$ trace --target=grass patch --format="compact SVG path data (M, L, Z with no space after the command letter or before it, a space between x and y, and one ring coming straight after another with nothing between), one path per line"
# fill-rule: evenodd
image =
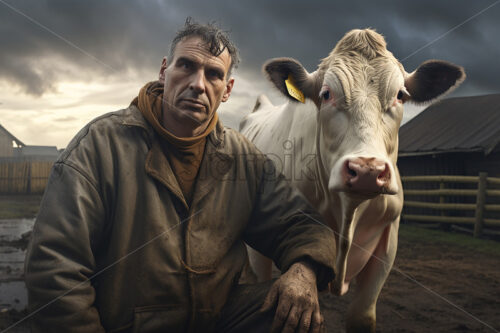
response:
M0 195L0 219L30 218L35 217L38 212L40 205L42 195Z
M404 224L400 224L399 236L409 241L419 242L436 243L452 245L472 251L484 253L489 255L500 256L500 242L490 240L473 238L471 235L466 235L457 233L450 231L431 230L426 228Z

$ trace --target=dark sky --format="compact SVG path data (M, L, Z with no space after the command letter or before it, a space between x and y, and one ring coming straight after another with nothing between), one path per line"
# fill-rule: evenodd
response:
M55 0L0 0L0 123L26 143L64 147L80 128L96 116L127 106L146 82L157 79L162 57L166 55L171 39L189 16L202 23L215 21L229 33L241 50L242 63L235 73L235 86L228 103L223 103L218 111L225 125L238 129L240 119L251 110L258 95L266 93L276 105L284 100L261 75L261 66L269 58L284 56L296 58L310 71L314 71L321 58L325 57L345 33L354 28L373 28L386 37L388 47L403 64L408 72L412 72L420 63L431 58L447 60L465 67L468 79L450 96L465 96L500 92L500 0L462 0L380 1L274 0L241 1L205 0L168 1L164 0L89 0L83 1ZM425 107L407 104L402 122L408 121Z
M500 4L490 0L408 1L268 1L103 1L99 0L83 1L0 0L0 36L2 48L0 54L0 80L20 87L22 91L34 95L40 95L53 88L57 81L71 76L83 80L91 80L97 76L113 76L125 71L135 71L139 73L155 72L175 31L189 15L203 23L215 20L225 29L231 31L231 35L241 50L242 63L238 74L250 79L261 77L260 68L265 59L280 56L289 56L298 59L310 70L314 70L320 58L326 56L343 34L353 28L372 27L385 36L390 50L401 60L423 46L432 42L458 25L463 24L434 43L405 60L402 65L410 72L420 63L429 58L441 58L465 67L469 78L455 94L466 95L500 92L499 68L500 50ZM52 66L52 62L62 62L69 67ZM491 7L475 17L470 18L490 6ZM7 4L19 11L8 8Z

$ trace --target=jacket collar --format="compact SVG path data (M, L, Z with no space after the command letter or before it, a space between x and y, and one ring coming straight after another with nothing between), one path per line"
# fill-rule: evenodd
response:
M154 141L156 135L154 129L142 115L139 109L133 104L131 104L124 115L122 119L122 124L126 126L132 126L139 127L146 131L150 140L150 142ZM225 129L219 117L219 119L215 128L208 136L208 140L222 153L229 153L224 150Z
M209 193L216 183L222 181L223 177L232 167L234 160L227 148L225 144L225 130L219 118L214 130L209 134L203 158L200 167L198 176L195 185L194 195L191 206L195 205ZM141 127L147 134L149 139L150 149L146 157L145 166L146 172L170 190L184 205L189 210L179 185L168 160L162 150L160 145L158 136L152 127L142 115L139 110L135 105L130 105L129 110L124 116L122 120L123 125L128 126Z

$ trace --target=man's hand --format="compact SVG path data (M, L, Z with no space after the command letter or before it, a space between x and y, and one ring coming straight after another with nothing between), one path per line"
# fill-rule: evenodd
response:
M280 277L272 286L260 311L268 311L278 303L273 323L271 328L271 332L301 332L299 333L312 332L316 333L324 329L323 318L320 312L316 282L316 275L311 265L305 262L297 262L290 267L287 272Z

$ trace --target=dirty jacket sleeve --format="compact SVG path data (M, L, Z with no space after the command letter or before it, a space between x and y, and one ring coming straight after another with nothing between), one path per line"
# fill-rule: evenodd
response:
M288 182L281 173L277 171L273 162L268 158L265 163L265 169L262 175L256 202L253 210L253 214L245 232L245 241L252 247L273 260L282 273L286 272L293 263L303 260L311 262L316 269L318 289L323 290L334 277L334 266L336 249L333 231L323 223L321 215L313 210L301 193Z
M94 307L95 293L91 278L97 273L94 253L98 245L105 214L99 193L86 176L74 167L57 161L53 168L34 228L31 242L27 254L25 270L25 276L32 319L32 332L104 332L97 309Z

